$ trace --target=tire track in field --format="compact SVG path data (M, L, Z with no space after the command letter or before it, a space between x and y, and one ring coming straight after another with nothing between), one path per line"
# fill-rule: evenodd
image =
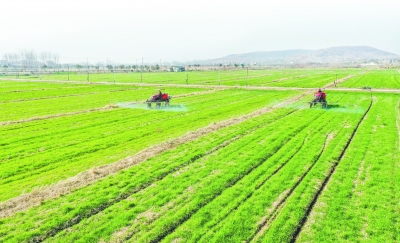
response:
M320 152L309 168L306 171L297 181L294 185L283 197L276 206L271 213L269 218L267 218L259 224L259 226L255 233L248 239L248 243L249 242L255 241L267 231L270 225L277 216L284 206L285 202L289 198L296 188L300 185L303 180L307 175L314 167L318 161L325 150L326 147L329 143L330 139L329 134L328 134L322 147Z
M249 133L253 132L259 127L267 125L267 123L262 123L224 142L212 149L202 154L196 155L186 162L179 166L178 166L154 179L153 180L141 185L138 187L119 195L117 198L110 201L79 215L57 227L53 228L44 235L34 237L29 240L29 242L42 242L48 238L57 235L61 231L71 227L77 224L85 218L89 218L103 211L109 207L127 198L133 194L137 193L149 187L158 181L161 180L170 174L175 172L187 165L192 163L227 146L232 142L237 140ZM284 114L272 122L274 123L283 118L297 111L298 110L294 110L285 114Z
M337 162L335 162L329 171L323 182L320 187L319 187L312 200L308 206L306 211L304 215L301 219L297 227L295 232L292 234L291 241L289 242L293 243L296 242L297 238L299 235L304 225L306 224L308 217L313 209L315 204L317 201L320 195L325 189L327 185L337 166L343 158L345 153L352 141L359 127L362 122L366 117L372 106L373 102L372 93L371 95L371 99L370 104L363 116L359 121L358 123L346 144L345 148L341 151L341 153Z
M182 136L162 143L156 146L145 149L132 156L129 156L114 163L100 166L87 170L65 180L61 181L56 184L50 185L19 196L11 199L4 202L0 203L0 218L8 217L16 213L40 204L44 200L54 199L60 196L68 193L76 189L84 187L94 183L100 179L122 170L138 164L161 153L172 149L182 144L192 141L208 134L226 127L241 123L249 119L254 118L296 101L309 94L307 93L303 93L284 101L272 107L268 107L262 108L244 116L236 118L231 118L226 120L211 124L207 126L188 133Z
M58 114L49 115L45 116L33 117L25 119L18 120L12 121L6 121L0 122L0 126L4 126L14 124L29 122L33 121L50 119L55 118L69 116L83 114L98 111L103 111L110 110L115 108L119 108L120 107L114 104L110 104L103 107L84 110L74 112L70 112ZM211 90L203 91L173 96L175 98L179 98L191 96L198 95L206 94L216 92L225 89L213 89ZM145 103L145 100L137 102L132 102L128 103L129 105L136 104L140 104Z

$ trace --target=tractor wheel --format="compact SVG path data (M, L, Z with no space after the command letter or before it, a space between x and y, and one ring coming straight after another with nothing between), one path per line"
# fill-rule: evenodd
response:
M150 110L151 108L151 103L149 102L148 101L147 106Z
M310 108L312 108L313 104L314 103L310 102Z
M162 104L158 102L157 104L156 102L156 109L160 109L161 105Z

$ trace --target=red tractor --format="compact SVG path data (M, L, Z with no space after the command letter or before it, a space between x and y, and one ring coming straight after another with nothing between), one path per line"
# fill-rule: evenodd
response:
M327 101L326 100L326 93L319 89L317 93L315 93L314 98L310 103L309 101L310 107L311 108L317 105L317 104L321 104L322 106L322 108L326 108L328 105Z
M156 109L160 109L162 107L162 103L164 103L164 107L166 108L169 107L169 102L172 97L167 94L169 93L162 93L160 89L158 94L156 94L152 95L147 101L146 99L147 107L151 109L152 103L155 103L156 106L155 107Z

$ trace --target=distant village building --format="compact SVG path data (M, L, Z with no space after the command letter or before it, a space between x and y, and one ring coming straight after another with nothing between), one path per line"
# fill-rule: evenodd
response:
M181 66L173 66L171 67L170 68L170 72L184 72L185 71L185 67Z
M1 67L5 65L7 65L8 67L9 64L7 60L0 60L0 63Z

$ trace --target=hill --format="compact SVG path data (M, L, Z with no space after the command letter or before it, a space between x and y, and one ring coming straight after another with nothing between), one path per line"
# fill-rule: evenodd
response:
M294 63L330 63L353 62L362 62L364 61L400 59L400 56L395 54L367 46L343 46L339 47L332 47L324 49L314 50L305 50L301 49L276 51L263 51L246 53L229 55L221 58L205 60L201 62L204 64L227 63L256 63L271 64Z

